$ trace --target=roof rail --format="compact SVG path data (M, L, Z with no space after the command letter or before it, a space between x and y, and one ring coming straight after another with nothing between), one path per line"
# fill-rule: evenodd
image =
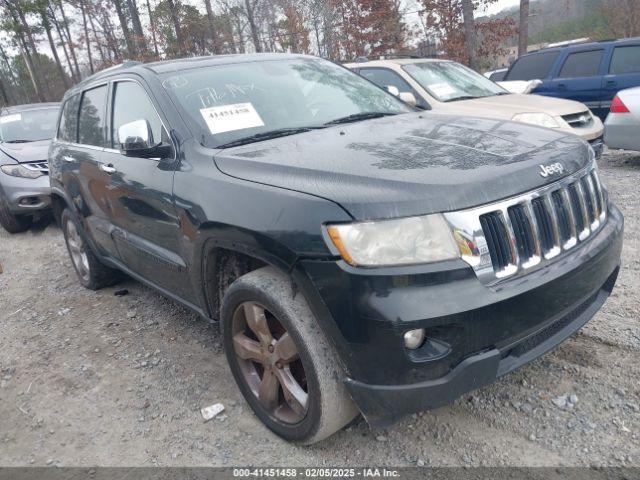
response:
M552 48L568 46L577 44L590 43L593 41L588 37L584 37L582 38L575 39L563 41L560 42L550 43L543 48Z
M387 59L417 59L422 57L412 54L392 54L390 55L382 55L378 58L382 60Z

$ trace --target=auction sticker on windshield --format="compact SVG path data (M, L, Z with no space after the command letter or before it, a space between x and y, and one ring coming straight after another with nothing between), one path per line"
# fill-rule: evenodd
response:
M264 123L256 110L251 103L239 103L227 105L199 109L211 133L216 134L256 127L264 126Z
M439 97L444 97L452 95L455 93L455 89L446 83L438 83L436 84L432 84L427 87L433 92L433 93Z
M15 113L17 114L13 114L0 117L0 124L12 123L21 121L21 117L22 118L20 113Z

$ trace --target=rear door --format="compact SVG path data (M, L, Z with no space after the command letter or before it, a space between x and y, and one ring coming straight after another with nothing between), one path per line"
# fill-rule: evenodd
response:
M605 116L610 106L611 102L618 91L628 88L640 86L640 43L628 45L613 46L607 68L607 72L603 79L602 107Z
M593 48L587 50L569 51L562 60L560 67L551 83L551 88L555 93L555 97L578 101L585 104L597 115L601 107L602 68L604 59L604 48Z
M58 163L54 170L60 172L58 181L63 185L69 198L73 203L87 232L102 255L115 256L115 250L111 235L109 216L109 207L107 199L109 175L102 170L102 157L106 140L106 121L108 85L105 83L92 86L65 102L56 140L52 149L51 161Z
M109 109L110 124L108 143L102 160L111 172L108 185L110 221L114 225L113 236L120 259L132 271L158 286L184 298L191 298L191 287L186 275L186 265L179 253L180 227L173 201L173 182L175 163L175 148L169 158L143 158L127 156L121 153L117 131L121 126L134 121L146 120L150 125L154 143L172 144L167 129L147 91L139 81L131 79L124 79L112 82Z

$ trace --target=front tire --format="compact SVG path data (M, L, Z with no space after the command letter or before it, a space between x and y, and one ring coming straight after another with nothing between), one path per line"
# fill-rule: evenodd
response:
M271 267L265 267L242 276L231 285L223 298L221 312L221 326L226 355L235 379L243 395L259 419L271 430L286 440L304 444L312 444L330 436L351 421L359 413L342 383L345 375L340 366L335 351L326 339L302 294L298 293L294 296L290 277Z
M101 263L84 239L80 225L75 219L67 207L62 213L61 218L61 226L69 254L75 271L82 285L86 288L92 290L98 290L105 287L113 285L122 279L122 274L117 270L111 268Z
M31 228L33 221L33 217L29 215L15 215L10 212L5 198L0 193L0 224L8 233L14 234L23 232Z

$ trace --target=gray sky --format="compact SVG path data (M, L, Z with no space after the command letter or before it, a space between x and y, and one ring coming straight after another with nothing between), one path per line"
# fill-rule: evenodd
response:
M519 0L498 0L498 1L485 10L477 13L494 14L505 8L515 6L520 4Z

